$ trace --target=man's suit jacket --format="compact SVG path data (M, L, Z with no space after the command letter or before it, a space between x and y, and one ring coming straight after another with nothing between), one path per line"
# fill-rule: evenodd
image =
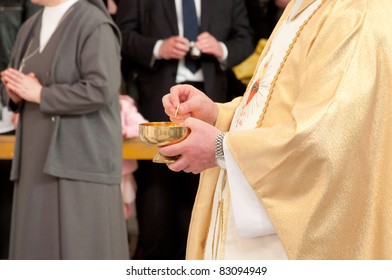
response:
M136 82L139 96L138 100L140 112L150 121L166 120L167 118L163 110L161 99L164 94L168 93L171 86L175 85L178 60L158 60L152 63L153 49L157 40L179 34L174 0L120 0L116 21L122 33L123 39L123 58L129 61L137 70ZM201 20L200 33L206 31L213 35L218 41L222 41L228 48L227 69L239 63L249 56L253 50L251 31L245 5L243 0L201 0ZM227 101L227 83L226 72L222 70L216 58L209 55L202 55L201 60L201 65L204 76L205 93L213 100L219 102Z

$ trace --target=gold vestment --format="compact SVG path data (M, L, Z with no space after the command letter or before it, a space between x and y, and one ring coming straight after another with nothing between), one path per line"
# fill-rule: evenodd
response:
M392 0L326 0L314 13L297 34L271 86L266 106L256 129L226 133L226 141L234 158L265 208L290 259L392 259L392 149L389 143L392 138L392 36L390 29L392 10ZM188 240L187 259L202 259L210 223L212 202L219 172L218 167L203 172L193 212ZM238 98L229 103L219 105L219 113L216 126L223 131L228 130L236 108L242 99ZM276 27L286 20L293 3L290 3ZM298 14L315 0L304 0ZM261 59L269 49L269 41L262 54Z

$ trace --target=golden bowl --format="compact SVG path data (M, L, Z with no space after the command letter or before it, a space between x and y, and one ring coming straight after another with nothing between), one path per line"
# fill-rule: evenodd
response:
M146 123L139 124L139 137L142 142L146 144L160 147L169 145L177 143L185 139L189 135L190 131L188 127L170 122L150 122ZM153 162L160 163L169 163L173 162L179 158L179 156L171 157L167 157L162 155L158 152L153 159Z

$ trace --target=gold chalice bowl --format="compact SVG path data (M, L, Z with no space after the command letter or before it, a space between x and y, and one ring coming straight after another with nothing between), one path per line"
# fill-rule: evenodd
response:
M146 123L139 124L139 137L142 142L146 144L160 147L169 145L177 143L185 139L189 135L190 131L188 127L170 122L150 122ZM153 162L158 163L171 163L177 160L179 156L168 157L161 154L157 152L153 159Z

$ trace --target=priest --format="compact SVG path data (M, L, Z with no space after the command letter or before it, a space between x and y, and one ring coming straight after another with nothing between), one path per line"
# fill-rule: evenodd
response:
M183 142L158 149L166 156L182 155L177 161L167 165L171 170L197 173L201 172L201 179L193 211L188 240L187 259L392 259L392 149L389 143L392 138L392 94L392 34L389 29L392 2L388 0L296 0L290 2L267 43L244 95L224 104L213 102L200 91L186 85L175 86L163 99L164 110L174 122L183 123L191 129L191 134Z

